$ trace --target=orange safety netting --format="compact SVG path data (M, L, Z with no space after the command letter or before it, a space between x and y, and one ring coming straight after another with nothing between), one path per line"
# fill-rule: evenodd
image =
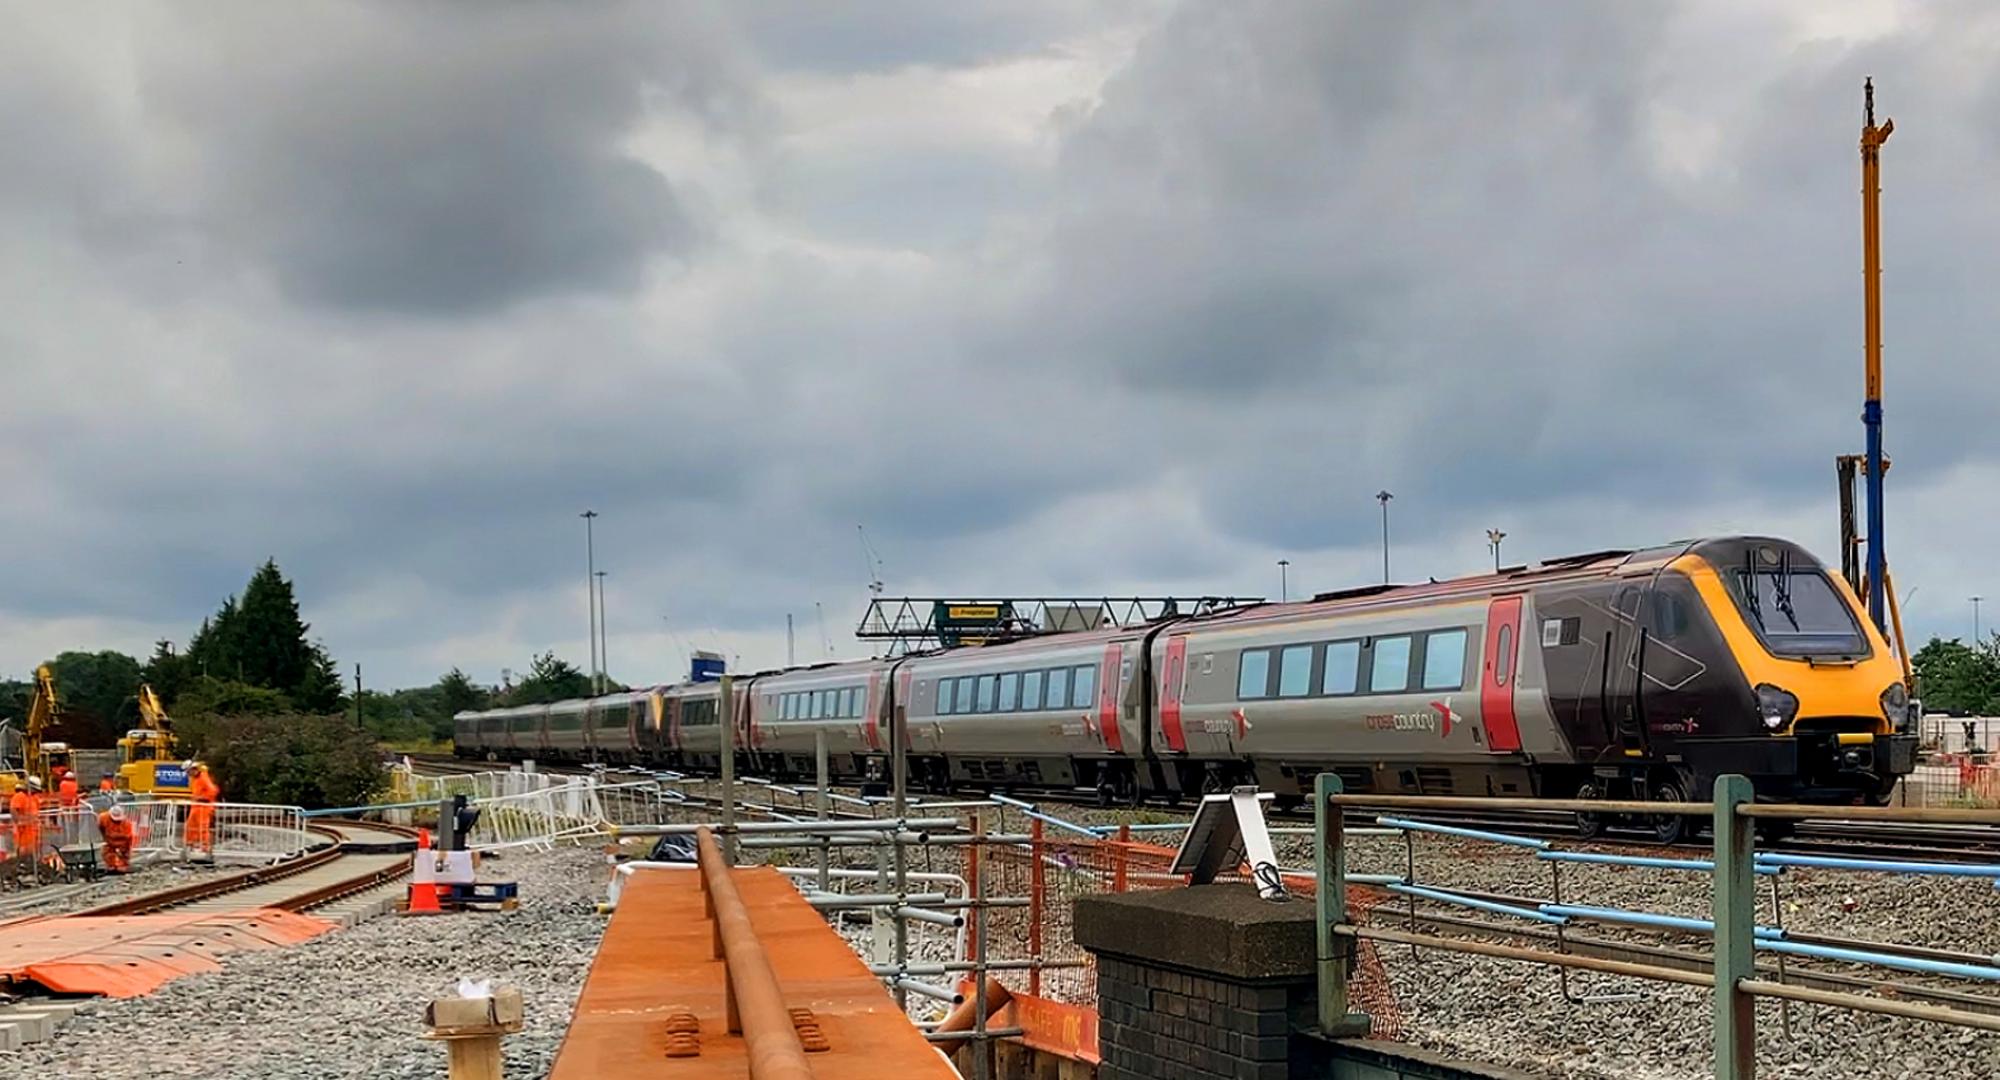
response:
M1187 876L1168 872L1176 853L1172 849L1128 839L1047 838L1036 821L1028 845L993 847L980 856L986 896L1028 898L1027 907L995 908L985 913L988 955L995 958L1028 957L1057 961L1090 961L1090 955L1074 943L1073 909L1077 897L1106 893L1186 886ZM1372 942L1358 942L1357 965L1350 984L1351 1001L1371 1016L1374 1038L1399 1038L1402 1022L1391 984ZM1075 1003L1094 1004L1096 996L1095 970L1085 967L1002 973L1001 979L1013 990ZM1349 886L1349 918L1363 924L1387 894L1373 887ZM1287 875L1285 885L1296 897L1311 898L1316 883L1307 875ZM1248 867L1219 880L1249 882Z

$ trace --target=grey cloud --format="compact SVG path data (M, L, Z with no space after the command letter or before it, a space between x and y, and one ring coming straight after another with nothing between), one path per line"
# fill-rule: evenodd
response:
M1299 588L1331 588L1375 574L1376 489L1391 487L1399 577L1478 569L1485 526L1507 527L1509 560L1735 527L1797 532L1831 556L1830 456L1858 442L1859 330L1853 147L1858 76L1873 64L1900 129L1889 153L1892 542L1926 597L1980 565L1918 520L1985 543L1986 418L2000 405L1984 354L2000 224L1983 182L1996 163L1991 55L1975 8L1910 24L1862 53L1839 41L1780 53L1770 27L1695 27L1703 12L1580 5L1526 19L1507 7L1187 3L1140 42L1091 108L1018 118L1061 139L1054 169L1008 147L845 144L771 104L894 68L913 85L1145 24L1147 7L803 11L757 7L441 7L205 8L144 24L123 67L80 78L66 51L102 27L39 27L31 64L0 44L0 87L41 114L0 120L34 159L0 179L0 209L17 241L0 256L0 339L16 409L0 432L0 478L36 513L0 574L0 630L83 614L148 626L193 624L268 555L287 567L333 652L392 685L459 664L489 677L545 647L583 655L580 508L597 507L619 675L669 675L669 652L715 631L758 664L779 658L786 610L808 642L813 601L842 638L866 595L857 521L885 556L891 590L1271 590L1283 554ZM628 158L625 141L648 124L701 133L722 150L689 168L672 138Z
M754 113L754 97L728 61L732 43L698 18L640 4L598 7L588 19L561 5L509 5L466 18L462 9L384 3L277 10L241 5L205 10L148 57L143 83L162 123L202 154L190 214L192 227L271 273L285 292L305 305L422 314L473 314L541 295L632 291L652 258L688 255L702 233L683 190L621 147L657 96L721 124L737 123Z

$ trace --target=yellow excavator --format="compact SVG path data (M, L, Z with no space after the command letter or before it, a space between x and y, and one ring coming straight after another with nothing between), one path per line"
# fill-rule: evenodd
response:
M126 789L135 794L171 797L190 797L190 771L177 754L172 722L150 684L141 686L138 696L140 726L131 730L117 742L121 760L119 774Z
M0 770L0 796L9 795L26 784L30 776L38 778L46 791L54 791L57 768L73 769L73 755L67 743L44 740L44 733L60 713L53 674L47 664L37 667L35 690L21 735L22 768Z

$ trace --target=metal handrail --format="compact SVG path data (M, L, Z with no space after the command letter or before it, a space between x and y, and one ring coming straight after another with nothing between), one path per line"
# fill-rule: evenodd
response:
M747 1053L751 1080L812 1080L812 1073L768 958L750 920L714 833L705 827L695 833L702 885L715 925L715 951L725 964L726 1009L729 1031L742 1033Z
M1720 1080L1747 1080L1755 1075L1755 1000L1765 997L2000 1032L2000 1018L1971 1008L1943 1007L1790 985L1784 981L1782 956L1791 954L1974 979L2000 980L2000 967L1787 940L1782 927L1760 927L1754 918L1754 880L1787 864L1969 877L2000 877L2000 867L1756 853L1754 819L1828 816L1828 808L1756 803L1748 779L1732 774L1716 779L1713 804L1561 800L1549 802L1494 798L1461 800L1345 794L1337 774L1321 774L1315 781L1315 824L1319 879L1316 898L1320 1030L1331 1035L1366 1032L1369 1018L1349 1011L1349 978L1359 940L1398 944L1711 988L1715 994L1715 1076ZM1688 815L1704 809L1713 823L1713 854L1708 860L1689 860L1534 851L1549 862L1591 861L1708 872L1715 883L1710 920L1553 903L1523 908L1406 881L1388 883L1388 890L1519 918L1553 917L1558 923L1556 952L1359 925L1348 917L1347 886L1376 876L1347 873L1346 809L1381 806L1501 809L1545 808ZM1653 925L1715 936L1710 972L1690 972L1657 964L1624 962L1564 952L1559 924L1573 918ZM2000 811L1983 809L1921 810L1845 807L1830 812L1862 819L1909 821L2000 821ZM1780 954L1779 982L1760 979L1753 959L1759 950ZM1426 829L1491 841L1521 843L1519 839L1467 828ZM1383 824L1413 825L1385 818Z

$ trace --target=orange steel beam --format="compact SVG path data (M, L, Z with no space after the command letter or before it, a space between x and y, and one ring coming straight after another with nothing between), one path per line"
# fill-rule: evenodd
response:
M712 832L704 827L697 832L698 859L707 906L713 913L717 951L725 966L726 1008L731 1033L741 1031L749 1060L750 1080L812 1080L812 1073L775 976L734 883L730 869Z

